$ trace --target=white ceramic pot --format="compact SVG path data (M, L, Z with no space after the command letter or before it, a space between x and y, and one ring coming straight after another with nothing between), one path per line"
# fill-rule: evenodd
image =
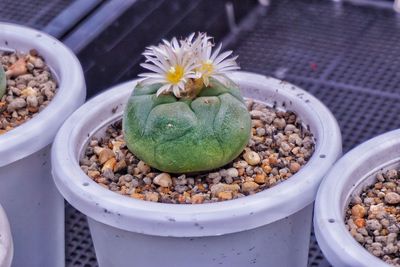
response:
M346 228L344 221L345 211L353 195L360 193L364 186L369 185L374 183L376 173L382 169L392 168L400 166L400 130L396 130L376 137L358 146L349 152L339 160L329 172L320 187L315 204L315 212L314 223L316 238L325 256L333 266L372 266L376 267L390 266L371 254L354 239Z
M0 201L7 213L13 235L15 251L13 265L23 267L64 266L64 204L62 196L57 191L51 178L50 165L50 146L60 126L68 116L84 102L86 91L82 69L79 62L73 53L59 41L44 33L28 28L6 23L0 23L0 50L16 50L26 52L34 48L43 56L58 81L59 87L54 98L48 106L35 117L16 128L0 136Z
M13 244L8 219L1 205L0 206L0 267L10 267L13 255Z
M312 205L321 179L341 153L341 134L335 119L327 108L314 97L293 85L259 75L241 72L233 73L231 78L239 84L244 95L271 104L275 102L280 109L284 106L298 113L314 134L317 141L315 152L305 167L288 180L272 188L254 195L224 202L196 205L181 205L146 202L119 195L101 187L84 174L80 168L78 161L90 137L95 134L101 136L108 124L121 118L124 106L135 85L135 81L122 84L111 89L87 102L68 119L56 137L52 152L53 176L59 190L72 205L88 216L89 223L98 261L101 266L130 266L134 265L151 267L160 266L231 266L307 266L308 251L312 214Z

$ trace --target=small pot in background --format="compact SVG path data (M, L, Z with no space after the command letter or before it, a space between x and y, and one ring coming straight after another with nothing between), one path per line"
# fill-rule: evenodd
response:
M0 50L15 50L27 53L32 49L36 49L45 60L59 84L55 96L47 107L33 118L12 130L0 136L0 201L7 213L9 219L14 241L14 255L13 266L65 266L64 247L64 204L62 196L58 193L51 178L50 167L50 146L57 131L66 118L85 101L86 89L81 65L73 53L59 41L52 37L39 31L25 27L6 23L0 23Z
M10 267L11 265L12 260L13 256L13 244L8 219L1 205L0 206L0 267Z
M371 254L352 237L345 225L345 212L353 195L358 195L362 190L366 186L374 183L378 171L400 166L400 130L396 130L379 136L361 144L349 152L339 160L329 172L322 183L318 193L315 205L314 226L316 237L319 245L328 261L334 266L373 266L379 267L390 266L383 261Z

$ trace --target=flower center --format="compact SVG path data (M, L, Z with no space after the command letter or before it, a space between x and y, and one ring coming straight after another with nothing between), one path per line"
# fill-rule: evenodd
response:
M183 77L184 71L183 67L179 65L175 65L177 66L172 67L172 65L166 74L166 79L169 83L174 84L174 85L179 83Z
M211 60L207 60L203 62L200 68L200 71L205 75L211 75L213 73L214 69L214 67Z

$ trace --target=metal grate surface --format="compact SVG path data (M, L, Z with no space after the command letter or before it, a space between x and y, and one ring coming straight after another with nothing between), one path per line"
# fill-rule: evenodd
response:
M21 24L27 26L35 28L40 29L44 28L48 23L58 15L66 8L76 0L16 0L0 0L0 21L4 21Z
M329 1L306 1L282 1L270 7L260 18L252 30L244 33L233 47L240 56L239 59L242 69L277 77L291 82L302 87L323 101L331 110L339 122L343 135L345 152L362 142L374 136L400 127L400 71L400 47L397 43L400 39L400 19L393 11L336 3Z
M366 140L381 133L400 127L400 65L400 19L396 14L389 10L355 6L328 1L294 0L273 1L272 7L258 9L248 16L258 16L255 25L242 25L245 30L240 33L236 42L229 45L240 55L239 59L242 69L277 77L291 82L302 87L323 101L332 111L339 123L342 131L345 151ZM67 205L67 266L97 266L85 217ZM312 234L309 258L309 266L329 266L318 247Z
M74 267L76 266L89 267L93 267L98 266L90 234L90 231L87 222L86 217L81 213L75 209L66 202L65 214L66 222L65 228L66 234L66 266Z

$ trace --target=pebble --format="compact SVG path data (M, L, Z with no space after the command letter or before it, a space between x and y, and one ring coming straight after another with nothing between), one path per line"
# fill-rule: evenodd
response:
M234 178L239 176L238 170L235 168L229 168L228 170L227 168L226 175L226 176Z
M286 122L284 118L276 118L275 120L274 118L273 124L277 129L281 129L281 130L285 128L286 126Z
M49 68L44 61L38 54L32 55L32 50L28 54L0 51L0 62L6 71L7 81L6 94L0 100L0 135L11 130L32 118L37 113L44 109L50 102L51 99L46 96L45 92L41 92L41 87L45 85L36 78L41 75L46 75L49 92L47 94L53 97L56 92L57 85ZM30 61L31 59L40 63L35 65Z
M217 195L217 197L221 200L229 200L233 198L233 195L231 191L221 191L223 192L219 192Z
M137 169L138 167L139 171L145 174L149 173L151 168L145 163L143 161L139 161L138 165L137 163Z
M231 184L219 183L211 186L210 190L213 195L217 195L221 192L227 192L238 191L240 190L240 186L236 184L230 185Z
M99 154L99 162L100 164L104 164L106 162L110 159L115 157L115 156L114 152L110 149L109 148L105 148L101 150Z
M293 173L295 173L299 171L301 167L301 165L299 163L295 162L291 162L289 166L290 171Z
M246 193L254 192L257 188L258 190L259 185L255 182L251 181L247 182L246 182L242 184L242 191Z
M225 166L209 173L186 174L170 174L160 172L134 156L127 148L123 138L121 120L109 125L102 138L91 138L80 162L81 168L87 173L89 177L102 186L123 195L142 200L165 203L186 204L197 204L231 200L260 192L286 180L301 168L310 158L314 150L313 138L310 132L304 129L294 113L277 111L255 101L246 101L252 114L253 136L241 155ZM357 220L352 224L358 229L356 223L361 227L365 226L365 218ZM23 93L28 95L28 90Z
M243 157L248 164L251 165L257 165L261 160L260 156L256 152L249 150L243 154Z
M266 177L265 173L260 173L262 174L256 174L256 177L255 175L254 181L258 184L264 184L266 181Z
M11 101L8 106L7 110L10 111L14 111L18 109L20 109L26 107L27 103L26 102L23 98L16 98L12 100Z
M375 175L376 180L371 186L366 186L360 194L353 196L346 212L345 224L354 238L358 242L373 255L391 265L400 267L400 257L397 255L400 250L400 243L398 240L400 221L400 197L399 193L400 185L400 181L398 175L398 169L390 169L383 172L379 172Z
M145 200L154 202L158 202L159 198L159 194L155 192L146 192L144 198Z
M394 192L388 192L385 196L385 202L389 204L396 204L400 203L400 195Z
M154 178L153 182L158 185L162 187L168 187L172 186L172 181L171 176L167 173L161 173Z

